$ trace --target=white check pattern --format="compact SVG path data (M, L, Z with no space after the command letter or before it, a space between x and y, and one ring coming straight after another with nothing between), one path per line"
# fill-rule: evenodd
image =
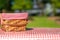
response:
M47 31L45 31L45 33L37 29L37 30L34 31L34 30L25 31L21 32L0 32L0 40L60 40L60 33L58 32L50 32L50 33ZM56 31L58 31L57 29ZM39 33L39 31L40 31L40 32Z

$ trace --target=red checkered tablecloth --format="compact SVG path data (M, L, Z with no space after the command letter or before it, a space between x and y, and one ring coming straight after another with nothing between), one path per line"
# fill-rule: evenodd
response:
M18 32L5 32L0 29L0 40L60 40L60 29L58 28L51 29L47 28L48 29L40 28L34 28L31 30L24 31Z

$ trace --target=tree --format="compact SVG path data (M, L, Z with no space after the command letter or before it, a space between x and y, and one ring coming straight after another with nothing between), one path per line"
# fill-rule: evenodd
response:
M6 0L0 0L0 10L1 12L3 8L4 9L6 6Z
M52 5L54 9L54 13L56 14L56 8L60 8L60 0L50 0L52 1Z
M0 10L4 12L7 10L10 10L9 6L10 8L10 6L9 2L10 4L10 0L0 0Z
M18 10L16 9L21 10L28 10L32 8L32 5L31 0L14 0L14 3L12 7L13 10Z
M42 11L43 12L39 15L44 16L44 5L42 1L38 0L37 1L38 6Z
M55 5L56 8L60 8L60 0L52 0L52 1Z

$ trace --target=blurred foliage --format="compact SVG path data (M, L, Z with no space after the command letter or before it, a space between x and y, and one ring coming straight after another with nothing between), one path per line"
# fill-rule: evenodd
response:
M59 8L60 8L60 0L51 0L54 13L56 16L56 9Z
M52 3L56 5L55 6L56 8L60 8L60 0L52 0Z
M19 9L20 10L27 10L32 8L32 5L31 0L14 0L14 3L12 7L13 10Z
M16 9L23 10L27 10L32 9L33 3L32 5L33 0L13 0L14 4L13 4L11 9L16 10ZM9 4L8 5L9 1L10 0L0 0L0 10L2 8L6 8L7 10L7 7ZM54 8L60 8L60 0L51 0L51 1L54 6ZM49 0L44 0L45 3L47 1L50 2Z
M7 1L8 0L0 0L0 8L2 8L6 7Z

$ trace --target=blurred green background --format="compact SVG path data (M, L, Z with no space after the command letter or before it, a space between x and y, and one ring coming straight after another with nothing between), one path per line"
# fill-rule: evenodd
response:
M0 0L0 13L17 13L17 14L22 12L25 13L23 12L28 12L29 17L27 18L29 19L27 27L30 28L30 27L34 27L38 28L36 27L43 28L60 28L60 0Z

